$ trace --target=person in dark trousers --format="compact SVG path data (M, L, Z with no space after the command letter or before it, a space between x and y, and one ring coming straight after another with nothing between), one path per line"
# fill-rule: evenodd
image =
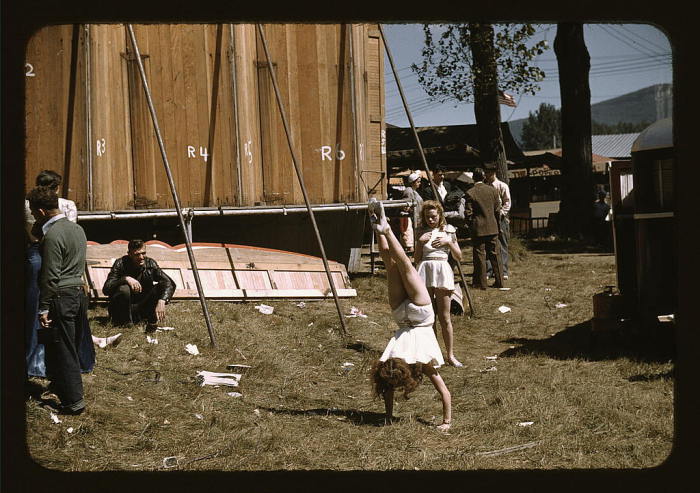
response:
M146 332L156 331L157 325L165 318L165 307L174 294L175 284L173 280L161 270L156 261L146 256L146 247L142 239L133 239L128 243L127 255L123 256L115 261L103 286L103 293L109 297L108 310L112 322L116 325L132 324L146 321Z
M499 219L501 203L498 191L492 186L483 183L484 174L482 169L478 168L473 171L474 187L467 191L466 198L465 214L471 233L473 252L473 261L474 267L472 281L473 287L486 290L487 282L486 258L490 260L493 267L495 280L493 287L499 288L503 287L501 260L499 253Z
M41 227L42 238L41 245L42 263L39 280L39 295L38 316L41 327L39 336L45 348L46 375L51 381L53 391L61 401L60 413L69 414L81 414L85 408L81 371L81 366L88 366L91 370L95 357L92 343L87 344L91 352L88 356L91 361L81 361L80 346L86 347L83 341L89 341L91 336L87 312L88 303L83 280L85 265L87 240L82 227L68 219L59 207L58 195L54 189L44 186L32 189L27 196L31 213Z

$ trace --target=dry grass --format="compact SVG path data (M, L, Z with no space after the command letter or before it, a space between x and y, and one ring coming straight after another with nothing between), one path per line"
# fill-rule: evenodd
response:
M36 398L41 388L27 401L28 449L36 462L47 468L66 471L123 471L164 470L164 457L177 457L177 465L167 470L414 470L649 468L660 464L670 453L673 436L673 385L671 356L645 348L640 337L622 336L604 347L592 346L589 335L593 295L615 281L613 256L593 253L535 253L515 244L510 291L471 291L478 318L454 317L457 354L465 368L444 367L441 372L453 395L453 427L447 435L433 429L442 415L437 394L426 380L407 402L399 398L395 407L398 423L383 425L383 404L372 397L367 370L394 331L386 301L384 271L352 280L359 297L341 301L345 314L355 305L368 314L368 318L347 318L350 343L338 337L339 322L333 302L272 301L273 315L260 314L251 303L209 302L218 348L211 348L199 301L172 303L166 323L177 330L156 333L158 344L149 344L140 329L128 329L119 348L98 351L95 372L84 377L88 411L79 417L61 416L61 424L52 424L49 409ZM238 389L197 385L194 378L198 370L223 371L229 363L251 364ZM106 309L100 305L91 310L93 333L103 336L116 332L105 320ZM202 354L193 357L184 350L186 343L196 344ZM487 454L514 446L528 446L508 453ZM502 315L497 309L504 304L513 311ZM241 398L226 395L235 389L244 394ZM344 371L346 361L355 366Z

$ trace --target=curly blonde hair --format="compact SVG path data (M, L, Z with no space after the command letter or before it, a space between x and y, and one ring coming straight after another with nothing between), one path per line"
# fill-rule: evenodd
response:
M427 222L425 217L428 210L436 210L438 214L439 220L437 228L440 230L444 229L447 223L444 214L444 210L442 206L439 201L431 200L427 200L423 202L420 216L423 229L424 228L428 228Z
M371 369L371 379L373 383L374 394L379 397L383 397L386 392L390 390L403 390L405 399L408 399L410 393L414 391L422 381L423 373L422 363L408 364L404 360L397 358L390 358L383 362L377 360L373 365Z

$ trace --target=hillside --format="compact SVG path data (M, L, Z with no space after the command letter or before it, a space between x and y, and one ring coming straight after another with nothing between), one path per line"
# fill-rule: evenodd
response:
M591 112L592 120L604 124L614 124L622 122L632 123L653 122L672 115L672 84L658 84L591 105ZM524 123L527 119L524 118L508 122L513 136L520 144L521 134Z

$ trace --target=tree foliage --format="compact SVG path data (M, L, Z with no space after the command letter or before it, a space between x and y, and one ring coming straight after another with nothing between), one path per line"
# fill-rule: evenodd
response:
M469 47L479 34L470 28L470 24L427 24L423 26L425 41L422 51L423 60L421 64L412 64L411 68L418 76L419 83L433 100L444 102L452 100L460 102L474 102L474 79L482 69L475 61ZM539 89L537 83L544 78L544 72L538 67L530 65L531 61L546 50L546 41L540 41L529 46L528 41L536 31L531 24L502 24L495 30L493 42L499 89L522 94L535 94Z
M523 123L521 138L524 150L533 150L551 148L557 147L557 143L561 143L561 111L554 106L546 103L542 103L537 111L529 113L527 120Z
M534 150L561 147L561 110L550 104L542 103L534 113L530 112L527 119L523 124L521 135L521 139L523 150ZM618 122L614 124L605 124L592 121L592 135L608 135L640 132L649 126L651 122Z

